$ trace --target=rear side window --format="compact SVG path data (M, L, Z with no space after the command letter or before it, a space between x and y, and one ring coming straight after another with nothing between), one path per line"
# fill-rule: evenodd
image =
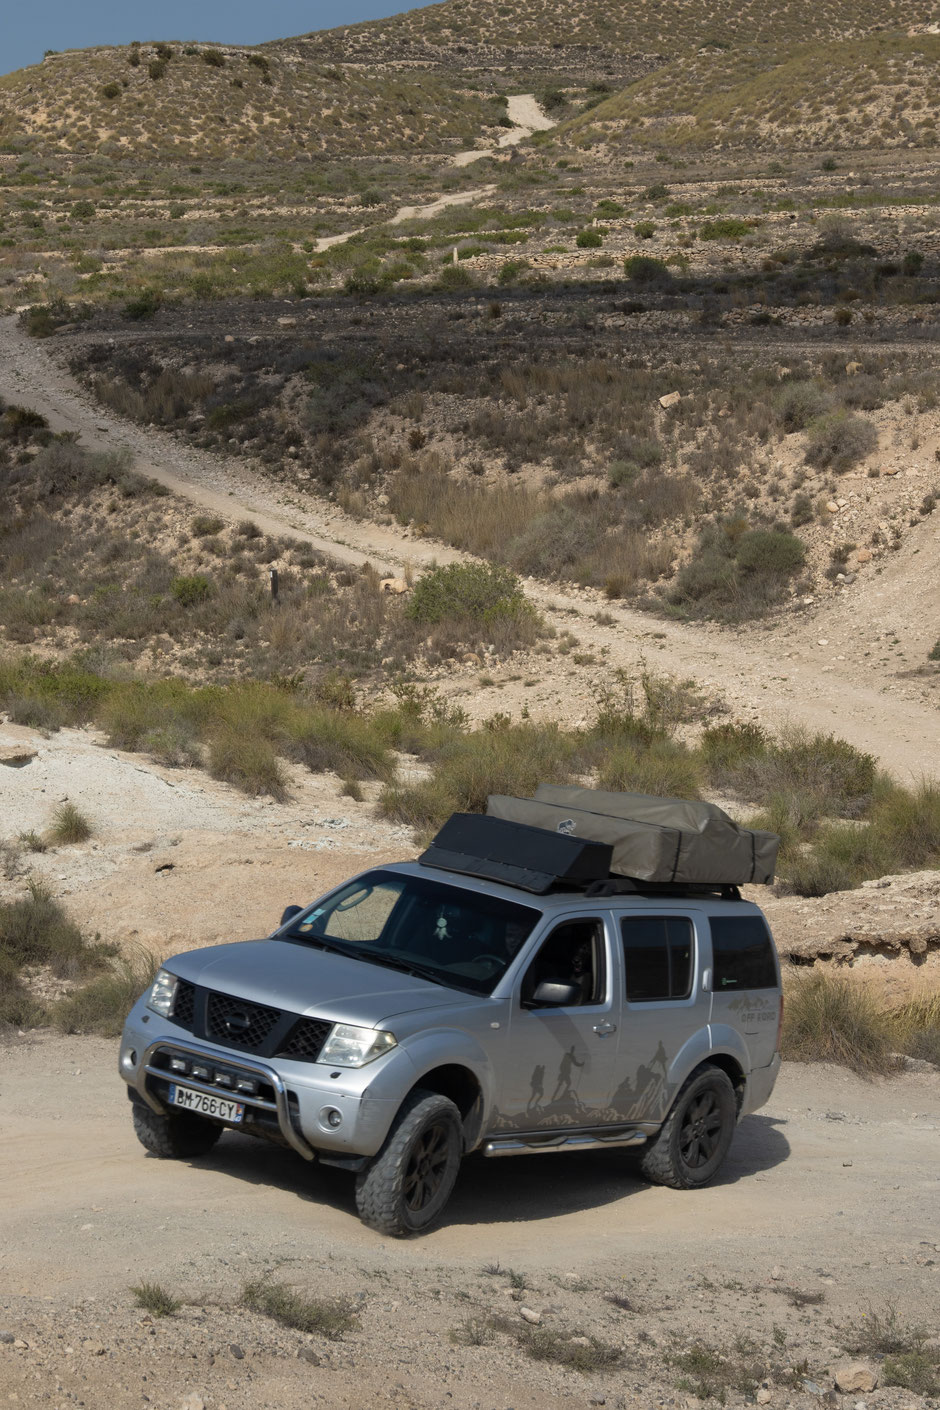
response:
M777 988L778 982L771 938L767 926L759 916L713 916L710 921L713 952L713 988L715 992L750 989Z
M622 917L621 922L627 1001L634 1002L688 998L691 991L693 932L691 921L683 917Z

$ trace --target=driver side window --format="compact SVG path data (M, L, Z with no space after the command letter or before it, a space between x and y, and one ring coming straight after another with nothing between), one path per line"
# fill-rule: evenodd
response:
M603 1002L606 986L603 923L597 918L565 921L555 928L545 940L528 970L522 983L521 996L523 1003L530 1003L538 986L544 981L573 985L579 993L572 1005L582 1006Z

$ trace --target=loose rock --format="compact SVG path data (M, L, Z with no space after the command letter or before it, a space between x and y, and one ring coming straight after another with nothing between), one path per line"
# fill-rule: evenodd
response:
M836 1368L833 1373L836 1386L842 1393L867 1392L873 1391L878 1386L878 1372L870 1365L863 1362L852 1362Z

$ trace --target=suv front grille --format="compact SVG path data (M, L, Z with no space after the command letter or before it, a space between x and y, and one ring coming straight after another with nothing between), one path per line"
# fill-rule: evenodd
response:
M225 994L210 992L208 996L206 1023L207 1034L210 1039L251 1051L258 1051L282 1015L278 1010L255 1004Z
M173 1022L183 1028L192 1031L195 1015L195 986L187 981L179 979L173 1003L172 1016Z
M331 1021L305 1017L293 1012L259 1004L233 995L206 989L181 979L178 983L171 1016L172 1022L197 1037L262 1057L280 1056L300 1062L317 1060L333 1025Z
M319 1057L320 1052L333 1025L326 1021L314 1019L301 1019L291 1030L286 1040L280 1047L277 1056L314 1061Z

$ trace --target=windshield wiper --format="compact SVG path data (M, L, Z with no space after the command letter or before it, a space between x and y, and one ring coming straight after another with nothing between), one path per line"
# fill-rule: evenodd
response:
M387 951L381 951L371 950L362 952L358 957L377 964L396 969L414 976L423 978L438 985L449 987L446 979L439 971L435 971L418 963L393 954Z
M294 933L283 938L355 959L386 966L427 980L433 983L447 987L447 981L440 973L422 965L418 962L409 960L386 951L381 951L370 947L346 945L329 938L311 934L301 935Z

